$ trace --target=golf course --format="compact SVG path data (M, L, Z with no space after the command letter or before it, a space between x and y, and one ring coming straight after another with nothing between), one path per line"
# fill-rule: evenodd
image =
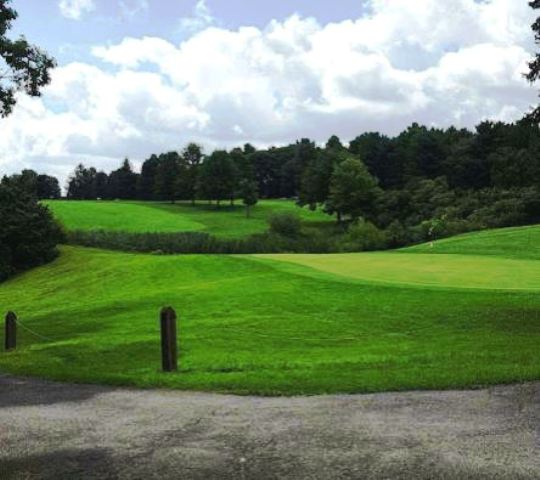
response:
M63 381L267 395L285 395L463 388L540 379L540 226L477 232L396 251L319 255L157 255L117 252L62 245L60 255L54 262L11 278L0 286L0 305L3 311L14 310L19 317L19 349L0 356L0 371ZM220 214L221 227L212 218L212 211L181 205L145 205L141 203L53 202L52 209L68 228L85 228L91 220L102 228L115 227L140 231L164 231L206 228L216 234L230 235L259 230L269 210L297 208L291 203L275 201L256 206L252 219L245 219L240 208ZM179 317L180 372L173 374L160 373L159 309L168 304L175 308ZM305 221L324 221L324 214L300 209Z
M268 220L274 213L293 212L308 224L330 224L334 221L332 217L321 212L298 208L293 201L286 200L263 200L253 209L250 218L246 218L245 208L238 202L232 207L226 202L219 208L202 201L193 206L188 202L165 203L161 202L111 201L80 201L76 202L58 201L45 202L67 230L97 230L120 231L138 233L203 232L223 238L236 238L263 232L268 228Z

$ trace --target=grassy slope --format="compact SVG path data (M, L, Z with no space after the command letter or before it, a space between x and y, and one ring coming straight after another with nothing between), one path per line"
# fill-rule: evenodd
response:
M422 287L441 286L452 288L463 288L540 291L540 261L487 257L489 256L447 254L433 255L427 254L419 255L391 252L393 253L360 253L323 255L301 254L286 254L256 255L260 259L281 261L303 266L315 270L369 283L391 284ZM304 274L310 274L312 270L305 270Z
M376 391L421 388L447 388L536 379L540 378L540 294L522 291L473 290L374 285L363 284L301 266L247 257L207 256L157 256L124 254L77 248L64 248L60 260L20 276L0 286L0 310L15 309L27 327L51 338L39 339L21 330L20 351L0 355L0 370L67 380L268 394L285 394ZM181 373L172 375L159 374L159 334L157 320L158 308L168 303L180 312ZM392 254L398 270L400 254Z
M159 232L202 231L222 237L238 237L263 232L268 229L268 219L273 213L285 211L296 212L305 222L320 223L331 223L333 218L319 211L315 212L297 207L294 202L285 200L264 200L252 209L251 219L246 218L244 207L239 204L233 207L224 204L218 211L215 206L199 203L194 207L185 202L174 204L151 202L107 202L85 201L52 201L46 202L67 229L79 229L86 230L99 229L134 232Z
M532 259L540 260L540 225L523 227L489 230L471 233L437 241L432 244L423 244L402 250L409 253L429 253L483 255L495 256L509 258Z

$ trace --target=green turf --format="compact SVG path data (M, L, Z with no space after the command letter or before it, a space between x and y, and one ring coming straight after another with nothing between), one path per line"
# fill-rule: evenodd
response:
M318 255L306 254L281 254L257 255L257 258L291 263L347 278L373 283L428 287L490 289L540 291L540 261L501 258L473 255L443 254L436 255L430 254L419 255L403 253L384 253L361 253Z
M68 230L93 230L98 229L133 232L172 232L201 231L221 237L240 237L263 232L268 229L268 221L271 215L278 212L295 212L308 224L316 225L321 223L332 224L333 218L319 211L313 212L306 208L300 208L291 200L264 200L252 208L251 217L246 219L245 208L238 202L232 207L225 202L219 209L214 205L199 202L194 206L187 202L180 202L175 204L155 202L59 201L49 201L45 202Z
M537 288L533 278L520 284L523 290L497 290L495 281L484 289L451 288L455 285L439 276L439 288L409 286L404 274L391 285L348 278L354 268L352 261L343 262L341 275L286 262L251 257L209 256L153 256L64 247L60 258L51 264L16 277L0 286L0 310L15 309L25 326L47 338L38 338L20 327L20 350L10 354L0 353L0 370L61 380L263 394L289 394L453 388L540 379L540 294L524 288ZM172 304L180 314L181 371L175 375L159 373L159 333L157 316L160 306ZM390 254L392 271L411 268L410 255ZM426 256L427 264L445 260L444 256ZM471 273L469 268L462 272L465 283ZM334 257L319 256L334 265Z
M523 227L488 230L471 233L449 238L430 243L414 246L403 250L404 252L413 253L451 254L486 255L509 258L532 259L540 260L540 225Z

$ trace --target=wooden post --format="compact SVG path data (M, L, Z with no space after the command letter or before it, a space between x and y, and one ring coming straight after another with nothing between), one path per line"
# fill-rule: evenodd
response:
M177 362L177 335L176 320L177 318L176 313L172 307L166 307L161 310L160 316L161 330L162 364L162 368L164 372L172 372L177 371L178 367Z
M5 318L5 351L16 350L17 320L16 314L12 312L8 312Z

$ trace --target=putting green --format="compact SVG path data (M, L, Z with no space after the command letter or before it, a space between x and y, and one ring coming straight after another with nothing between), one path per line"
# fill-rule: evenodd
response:
M535 291L540 290L540 261L512 259L482 256L447 254L414 254L394 252L390 253L364 253L317 255L309 254L286 254L254 255L255 258L280 262L285 262L312 269L316 271L362 281L389 284L400 284L409 286L514 290L522 290ZM309 274L309 269L297 269L298 273Z

